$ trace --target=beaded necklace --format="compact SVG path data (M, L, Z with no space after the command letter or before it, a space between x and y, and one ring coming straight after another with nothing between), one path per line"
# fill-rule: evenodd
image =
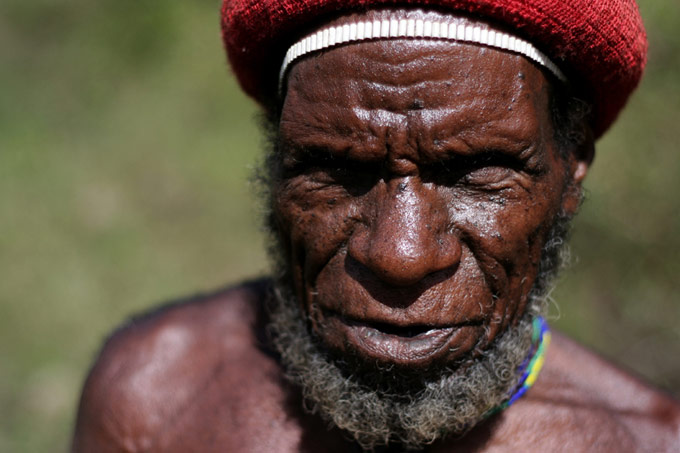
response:
M522 377L508 399L499 405L489 410L483 417L485 419L505 409L514 403L526 393L528 389L532 387L536 380L541 370L544 363L546 351L551 339L551 333L548 325L544 318L539 316L535 318L533 322L532 347L527 357L518 368L522 371Z

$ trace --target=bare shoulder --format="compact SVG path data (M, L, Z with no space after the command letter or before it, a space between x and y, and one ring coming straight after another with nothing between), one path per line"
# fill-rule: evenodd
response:
M549 373L560 375L576 390L589 395L589 400L604 410L609 409L626 420L633 420L641 426L647 424L656 428L655 435L660 435L664 432L674 435L676 440L680 440L680 403L669 395L655 388L640 378L624 370L565 336L556 332L550 356L551 365L547 369Z
M652 452L680 451L680 404L670 396L658 390L561 334L555 333L547 354L544 368L532 390L521 400L496 420L491 422L502 446L532 445L545 451ZM513 451L500 448L490 451Z
M261 416L263 411L276 421L285 397L281 389L276 361L262 343L262 307L267 289L265 280L242 285L212 294L170 304L133 320L115 332L105 344L86 382L81 400L73 447L74 451L147 451L160 448L164 451L182 451L180 443L187 442L194 446L202 443L195 436L216 434L196 432L196 426L216 425L216 419L224 426L235 424L245 425ZM231 435L230 442L239 441Z

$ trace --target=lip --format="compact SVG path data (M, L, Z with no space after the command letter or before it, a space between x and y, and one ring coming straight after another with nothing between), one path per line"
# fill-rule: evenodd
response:
M382 362L410 366L425 366L440 359L452 360L467 352L470 348L467 340L476 336L474 331L480 326L476 324L467 324L448 326L432 326L414 325L402 327L387 323L377 323L346 319L338 315L327 318L329 326L340 333L344 338L344 343L365 358Z

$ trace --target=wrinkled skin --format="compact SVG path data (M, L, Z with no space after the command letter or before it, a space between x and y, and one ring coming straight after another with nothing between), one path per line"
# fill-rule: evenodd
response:
M348 349L364 358L411 367L458 359L486 346L522 313L537 271L542 246L556 213L577 207L578 190L569 190L585 176L586 162L564 161L558 154L548 108L549 86L542 72L522 57L476 46L438 42L384 41L341 48L299 63L292 71L280 125L285 175L278 189L275 212L285 239L290 245L296 291L312 318L314 331L328 346L341 351Z
M276 190L275 211L296 292L311 317L313 331L334 351L413 369L470 358L486 347L523 312L547 230L557 212L574 213L578 204L578 187L587 170L589 153L576 150L562 159L555 146L548 108L550 83L539 69L517 56L474 46L398 41L345 46L299 61L291 72L280 127L286 170ZM271 283L258 281L158 310L120 329L108 341L87 380L80 403L73 452L263 452L351 452L359 449L340 432L302 410L300 390L288 384L277 358L267 346L265 302ZM534 387L513 406L474 428L463 439L444 439L427 448L433 452L472 451L504 452L527 451L575 452L680 451L680 407L678 403L555 332L544 369Z

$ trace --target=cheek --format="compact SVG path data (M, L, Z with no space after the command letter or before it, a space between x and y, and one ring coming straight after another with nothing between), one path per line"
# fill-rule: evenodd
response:
M483 253L492 257L505 267L513 267L526 260L534 261L533 255L540 254L540 249L559 207L556 197L528 194L524 197L507 198L501 195L483 195L467 203L453 207L450 214L454 225L461 230L461 234Z
M516 316L523 311L538 271L542 249L553 220L559 209L559 197L527 194L525 196L512 198L508 197L483 195L468 203L461 204L450 210L454 225L460 232L462 239L483 275L492 292L499 297L494 301L495 320L503 320L497 327L502 328Z
M320 194L302 194L295 190L283 188L277 195L274 210L279 227L282 242L288 249L296 280L304 280L306 284L312 284L317 273L347 242L356 223L356 209L355 204L347 201L340 201L336 198L321 197Z

